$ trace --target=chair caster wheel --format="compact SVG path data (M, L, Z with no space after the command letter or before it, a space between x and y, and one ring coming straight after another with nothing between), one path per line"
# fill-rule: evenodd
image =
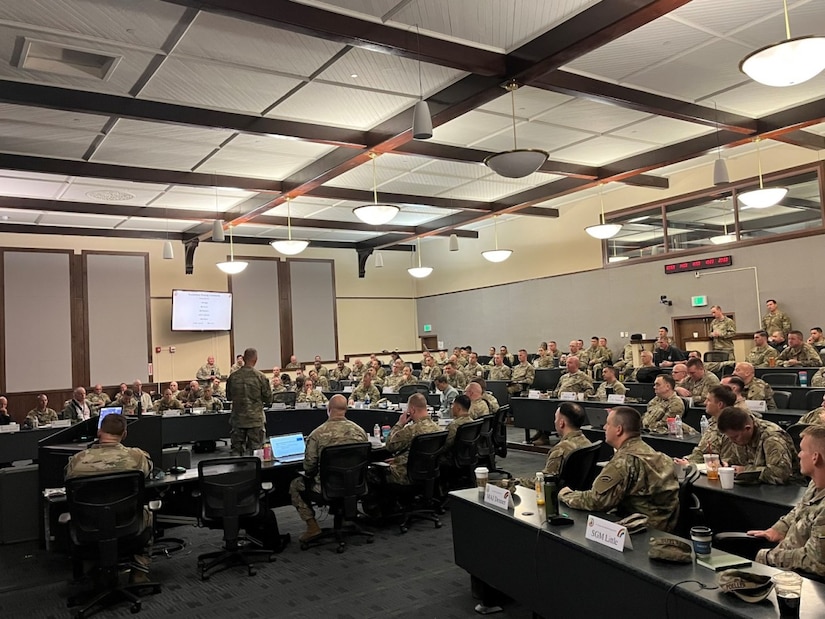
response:
M305 543L302 542L300 545L301 550L304 551L308 549L309 547L309 545Z
M133 604L130 608L130 613L135 614L141 611L141 604L142 603L138 602Z
M403 526L400 527L400 532L403 534L407 533L408 529L407 527Z
M441 522L436 522L434 525L436 529L441 528L443 526Z
M371 544L375 541L373 537L367 537L366 542L367 544Z
M339 554L342 554L345 550L345 545L340 545L336 548L336 552Z
M278 556L274 553L273 553L269 555L268 560L269 563L276 561L277 557Z
M248 574L249 576L253 576L257 574L257 570L253 568L250 567L248 570Z

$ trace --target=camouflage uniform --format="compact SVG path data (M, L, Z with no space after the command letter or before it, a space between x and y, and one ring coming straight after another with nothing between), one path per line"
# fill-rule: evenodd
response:
M819 407L807 413L802 417L798 423L803 424L811 425L818 424L825 424L822 418L822 414L825 413L825 407Z
M690 462L697 464L704 464L704 454L719 454L722 442L726 438L718 429L716 417L708 416L709 425L705 433L703 434L697 447L694 448L691 453L686 459Z
M679 484L676 478L671 457L654 450L637 436L625 441L594 482L591 490L566 492L558 498L572 508L593 511L608 511L616 507L621 517L637 512L648 515L650 527L665 531L672 531L678 518L679 508Z
M277 385L279 386L273 386L272 385L271 390L273 394L278 393L282 393L288 391L286 387L282 384Z
M606 347L601 346L591 347L587 350L588 358L588 362L594 373L599 372L603 366L610 363L612 354Z
M745 386L746 390L743 394L746 400L763 400L766 402L767 410L776 410L777 407L773 397L773 390L771 386L763 380L754 377L749 384Z
M204 408L208 412L214 412L221 409L222 405L221 401L217 398L211 397L209 398L201 397L194 403L193 408Z
M499 366L494 366L489 370L488 379L486 380L499 381L509 381L511 377L512 372L511 368L503 364Z
M557 359L548 353L547 355L541 356L534 360L534 364L537 369L544 369L553 368L557 366Z
M296 370L301 368L300 364L296 362L290 362L283 368L286 370Z
M745 466L745 471L760 471L759 482L767 484L783 485L798 480L798 460L792 440L788 434L774 423L753 417L752 421L754 429L753 436L747 445L736 445L726 437L722 439L720 450L720 459L732 466L737 465Z
M117 402L117 406L120 406L122 409L122 414L126 416L133 416L137 414L137 402L133 396L128 403L124 403L121 399Z
M822 361L817 351L810 345L805 342L799 347L794 348L789 346L778 355L777 362L777 366L785 366L787 361L791 359L797 360L802 367L818 367L822 366Z
M497 400L493 394L489 392L484 392L481 397L486 401L489 406L491 413L495 414L499 410L500 406Z
M351 374L351 370L348 366L344 365L342 369L335 368L330 371L331 377L335 380L348 380Z
M314 367L319 378L323 377L327 379L329 378L329 369L326 367L322 365L318 366L314 366Z
M303 468L305 475L296 477L290 484L289 489L292 504L297 510L302 520L307 521L316 517L310 502L306 501L302 495L308 489L314 493L321 494L319 470L321 452L327 447L332 446L367 442L368 438L365 431L358 425L347 419L329 419L314 430L307 436Z
M378 400L382 397L375 385L371 384L369 388L366 388L363 383L355 388L349 398L354 401L364 401L368 395L371 401L370 407L375 409L378 405Z
M455 440L458 429L466 423L474 421L474 417L465 415L464 416L454 418L447 427L448 435L442 455L442 460L448 462L450 461L451 456L448 452L451 450Z
M230 417L230 432L231 450L234 455L252 455L253 451L262 447L265 435L264 427L265 421L264 408L272 404L272 394L269 380L259 371L250 365L246 365L229 376L226 383L227 396L232 402L232 411Z
M366 372L366 367L362 364L361 367L353 366L353 367L350 373L349 380L355 382L359 382L363 377Z
M229 373L231 374L238 370L241 367L243 367L243 363L234 363L231 367Z
M698 380L694 380L689 376L686 377L677 385L688 390L691 394L692 402L697 405L704 404L706 398L710 390L715 386L720 384L719 379L711 372L706 370L702 378Z
M441 368L439 368L436 364L431 367L425 365L422 368L421 372L419 376L419 381L424 382L433 382L436 378L442 374Z
M100 409L110 404L111 400L108 394L102 392L99 394L93 392L87 395L86 400L89 406L91 414L95 416L99 415Z
M168 410L183 410L183 404L175 398L172 398L170 402L166 402L165 398L160 399L162 400L157 401L155 409L158 413L162 413Z
M221 374L220 369L215 365L205 364L199 368L196 374L196 379L202 384L216 376L220 378Z
M757 562L780 568L816 574L821 577L825 576L825 512L825 489L817 489L812 480L800 502L786 515L778 520L771 528L785 536L774 549L761 549L755 558Z
M816 372L811 379L810 383L811 387L821 388L825 386L825 368L822 368Z
M492 413L491 408L488 402L482 397L472 401L469 410L469 417L472 419L476 419Z
M432 433L440 431L440 427L427 416L416 421L403 426L397 422L393 427L387 441L386 448L394 456L390 465L388 473L388 480L392 483L402 485L410 485L407 476L407 462L413 438L422 434Z
M473 364L469 363L461 369L466 378L468 382L472 379L478 377L484 377L484 367L477 363Z
M573 450L591 445L591 441L585 436L581 430L574 430L565 435L557 444L552 447L547 456L546 462L543 471L543 475L553 475L557 476L560 472L563 461ZM532 488L534 488L536 479L519 478L518 481L520 485Z
M752 348L745 360L756 367L769 367L770 365L769 359L772 358L776 359L778 355L777 351L772 347L766 344L765 346Z
M467 384L467 379L464 375L460 370L456 370L452 376L446 373L444 375L446 376L448 384L449 384L460 391L463 391Z
M520 385L514 385L508 386L508 391L511 393L520 393L523 389L522 384L527 386L523 388L528 388L533 382L535 378L535 368L527 362L516 364L512 369L511 376L511 381L515 383L520 383Z
M774 313L767 313L762 319L762 329L769 334L772 334L776 331L781 331L785 337L791 331L792 327L790 319L785 313L777 309Z
M298 393L296 400L296 403L309 403L317 406L326 404L328 400L322 392L314 389L308 393L304 390Z
M625 345L619 360L614 363L614 368L621 371L626 376L630 374L634 366L633 357L633 353L634 347L638 349L640 353L643 348L642 348L641 344L636 344L630 343Z
M734 353L734 347L732 337L736 332L735 324L733 320L725 316L720 319L714 319L710 324L710 332L720 332L722 335L713 338L712 345L712 350L727 352L732 360Z
M401 385L406 384L404 380L404 375L400 373L392 373L385 378L384 383L384 388L388 387L397 391Z
M682 417L685 410L684 401L674 392L670 397L666 399L656 396L648 402L646 411L642 417L642 427L656 433L668 433L667 422L667 417Z
M617 379L612 385L608 385L606 382L602 381L596 391L596 399L606 402L607 398L606 388L612 388L614 394L621 395L625 395L627 392L627 388L620 382Z
M557 395L566 392L584 393L587 395L593 395L594 391L592 381L589 376L580 370L573 374L564 374L561 376L555 392Z
M327 376L318 375L316 379L314 379L314 387L320 387L324 391L329 391L330 387L329 380Z
M55 410L47 407L45 410L41 411L35 408L28 412L26 416L26 424L32 425L32 420L37 419L38 425L50 424L55 421L58 421L59 417Z

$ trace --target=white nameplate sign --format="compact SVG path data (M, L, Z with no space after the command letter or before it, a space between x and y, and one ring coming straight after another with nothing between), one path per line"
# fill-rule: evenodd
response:
M586 539L590 540L622 552L625 548L632 549L632 543L626 527L617 524L591 515L588 516L586 531Z
M71 420L67 419L63 419L52 422L52 426L54 428L63 428L70 427L71 425Z
M162 412L162 416L165 417L177 417L181 416L181 411L179 410L167 410ZM193 409L191 414L195 414L194 411L196 409Z
M615 394L616 393L608 395L607 400L608 403L621 404L625 404L625 395Z
M763 400L745 400L745 404L748 410L752 412L764 413L767 409L767 402Z
M295 409L309 409L310 407L310 403L308 402L299 402L295 404Z
M343 388L343 393L352 393L353 389L353 387L352 385L348 385Z
M285 403L281 402L277 402L272 405L273 410L284 410L286 407Z
M573 401L577 400L577 393L573 392L561 392L560 394L560 398L558 399L569 401Z
M10 423L0 427L0 433L15 433L20 431L20 425L17 423Z
M528 398L535 399L539 399L541 394L542 393L538 390L529 390L528 393Z
M502 509L514 509L514 505L510 491L508 489L499 487L488 483L485 488L484 501L486 503Z

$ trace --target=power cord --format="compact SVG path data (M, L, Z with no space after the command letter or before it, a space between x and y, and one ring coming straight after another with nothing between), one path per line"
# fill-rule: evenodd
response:
M666 619L670 619L670 614L669 603L670 597L677 587L684 584L697 584L699 587L698 591L707 590L715 590L719 588L718 586L709 586L697 580L690 579L677 582L671 585L666 592L665 603L665 615Z

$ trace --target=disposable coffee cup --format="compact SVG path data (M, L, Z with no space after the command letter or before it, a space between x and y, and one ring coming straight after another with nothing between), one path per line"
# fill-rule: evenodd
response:
M711 550L712 532L710 528L702 526L691 527L690 532L691 538L695 554L699 557L705 557L711 555Z
M256 457L263 461L264 454L264 450L262 449L255 449L253 452L253 457Z
M694 339L697 339L699 336L698 332L693 332L692 335Z
M479 494L482 495L484 494L485 488L488 482L489 474L487 467L477 467L474 471L477 486L479 490Z
M577 393L577 400L580 401L584 401L585 397L585 394L583 393Z
M789 571L782 571L771 577L774 584L776 593L780 617L793 618L798 618L800 614L802 578L799 574Z
M674 462L674 471L678 481L683 481L685 478L688 465L679 463L680 462Z
M704 462L706 467L708 480L718 480L718 471L720 464L719 454L703 454Z
M735 471L733 467L720 467L718 470L719 477L722 489L731 490L734 486L734 477Z

